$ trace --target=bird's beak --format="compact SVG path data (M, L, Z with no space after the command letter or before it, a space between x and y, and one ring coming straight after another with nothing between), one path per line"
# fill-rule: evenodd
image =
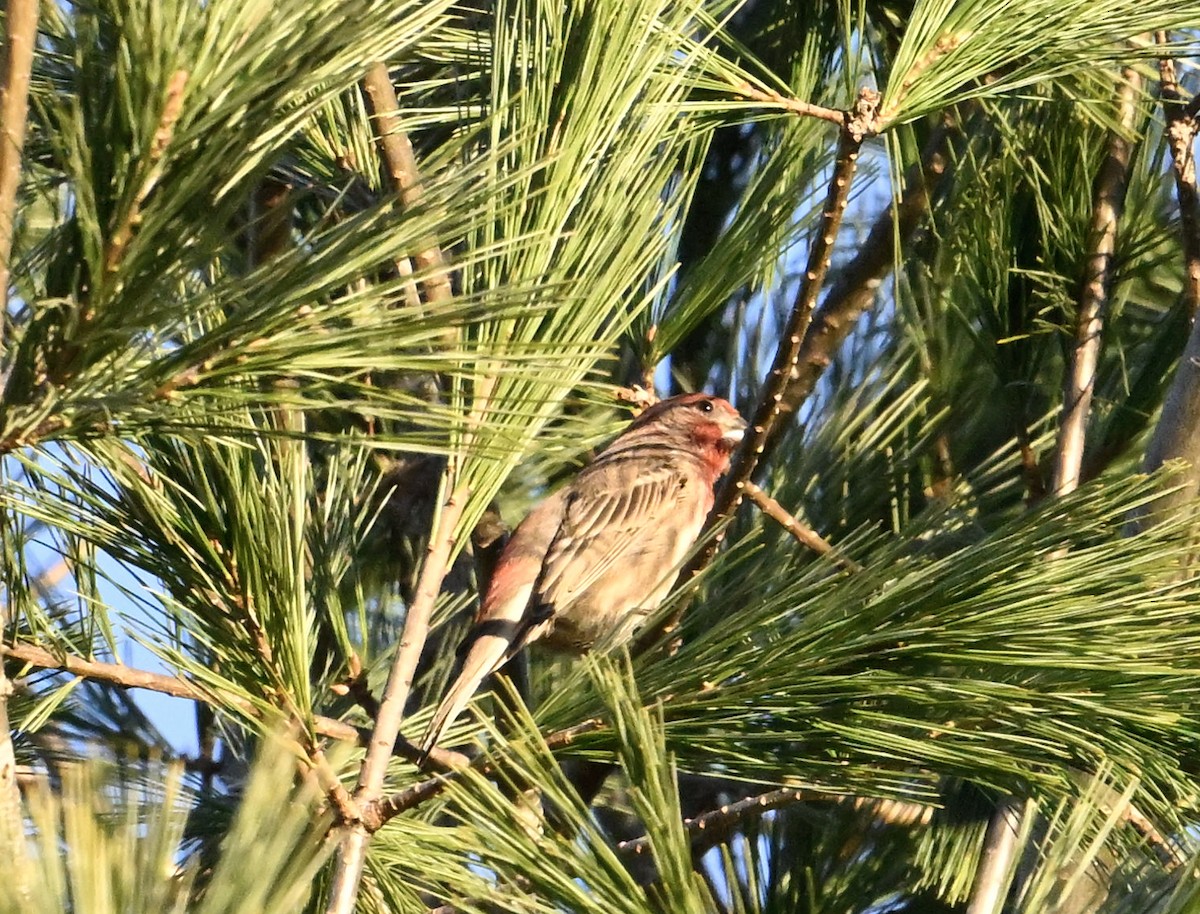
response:
M743 440L748 423L738 415L730 418L725 426L723 435L722 436L723 440L731 445L735 445L739 443Z

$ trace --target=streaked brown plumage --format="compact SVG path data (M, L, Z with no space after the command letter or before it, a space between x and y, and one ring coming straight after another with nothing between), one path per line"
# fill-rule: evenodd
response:
M540 503L516 529L499 560L469 638L461 671L442 701L420 744L426 753L458 716L484 679L528 643L539 640L554 649L580 654L601 641L614 646L629 638L640 622L662 602L673 584L677 568L696 539L713 504L713 485L729 466L730 455L747 425L726 400L702 394L689 394L663 400L648 408L604 451L568 485Z

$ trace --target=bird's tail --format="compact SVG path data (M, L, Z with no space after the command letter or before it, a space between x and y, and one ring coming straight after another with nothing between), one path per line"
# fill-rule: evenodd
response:
M437 744L444 732L460 715L485 678L499 668L508 659L512 642L510 638L494 635L479 635L471 645L458 676L443 698L420 742L419 747L423 757Z

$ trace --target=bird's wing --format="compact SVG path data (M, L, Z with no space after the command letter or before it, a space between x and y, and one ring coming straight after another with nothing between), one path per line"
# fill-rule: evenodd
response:
M568 495L561 525L547 552L530 604L530 612L535 617L549 615L589 588L624 555L644 544L644 539L670 521L688 496L688 487L698 483L682 467L664 462L646 471L644 461L614 462L607 466L594 465L596 472L579 482Z

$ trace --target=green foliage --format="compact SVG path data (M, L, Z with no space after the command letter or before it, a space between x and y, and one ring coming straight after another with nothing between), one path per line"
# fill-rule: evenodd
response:
M3 911L317 911L327 899L334 783L353 791L362 749L325 739L331 720L369 726L363 687L378 698L432 537L454 534L454 556L403 725L410 736L423 728L482 580L470 534L493 505L514 522L621 427L613 388L656 378L667 388L706 387L752 409L820 221L838 125L794 113L798 103L843 109L869 84L881 90L883 142L869 142L833 266L835 290L863 282L877 303L827 359L825 378L760 467L761 486L863 568L856 572L810 553L764 515L743 505L714 564L662 614L691 600L675 650L573 663L534 654L531 711L500 681L447 736L482 748L482 760L374 834L358 910L391 914L451 904L460 911L852 912L964 910L991 809L1006 794L1028 805L1007 911L1183 912L1195 907L1197 583L1181 573L1195 548L1189 517L1172 517L1134 535L1125 525L1175 478L1135 474L1190 324L1166 139L1153 87L1142 90L1098 371L1082 490L1059 500L1045 494L1100 165L1108 154L1123 67L1192 54L1200 7L1162 0L729 2L725 0L510 0L485 6L403 2L95 0L43 5L0 369L0 588L11 618L5 636L60 654L162 668L202 690L191 774L179 774L180 736L119 685L122 665L91 681L7 659L29 847L0 884ZM394 192L358 82L372 61L388 65L420 169L420 202ZM918 231L877 219L949 121ZM795 801L706 838L683 820L784 784L800 790ZM593 802L560 767L563 756L618 763L622 772ZM388 791L421 785L428 776L397 756L388 767ZM831 294L822 333L846 330L859 313ZM423 255L438 247L450 280L438 291ZM889 821L880 799L925 811L908 822ZM451 495L465 508L451 532L438 515ZM1180 29L1164 47L1146 43L1154 29ZM619 842L645 836L643 855Z
M331 848L323 838L328 819L318 813L313 788L293 788L290 770L293 757L277 742L267 740L240 799L238 812L222 841L220 855L213 868L203 872L185 856L184 827L193 798L183 786L179 767L151 766L141 784L127 781L100 763L74 762L63 769L61 786L57 791L44 779L26 790L26 811L32 830L26 855L7 862L7 875L0 888L0 909L7 914L96 914L140 912L152 913L192 911L216 914L297 911L312 891L312 879Z

